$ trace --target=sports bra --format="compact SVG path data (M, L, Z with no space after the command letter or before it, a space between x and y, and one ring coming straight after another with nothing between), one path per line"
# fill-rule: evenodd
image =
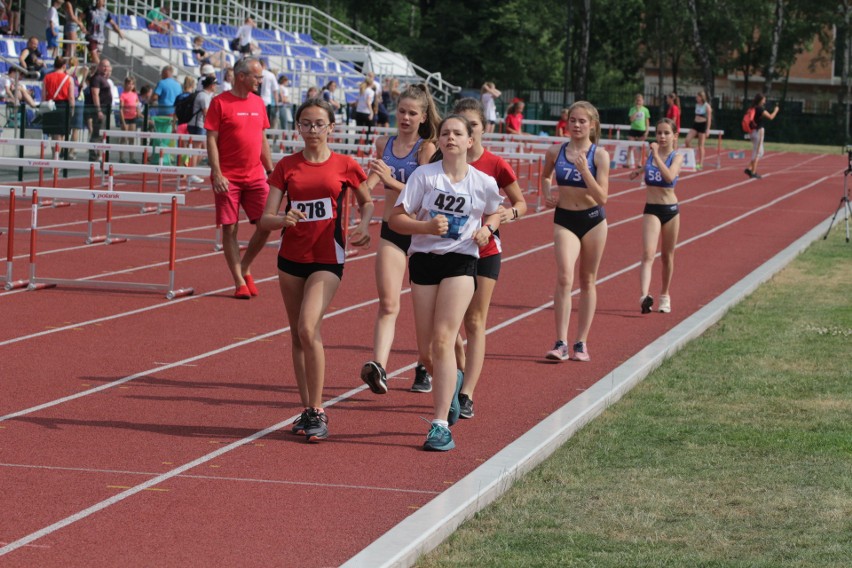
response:
M706 117L707 115L708 105L706 102L700 105L696 105L695 110L695 115L698 116L702 116Z
M404 157L400 158L394 155L393 150L393 144L397 137L392 135L386 143L382 157L382 159L391 169L393 178L404 184L413 172L420 164L418 160L418 151L424 139L418 139L409 154Z
M555 165L555 174L557 185L562 186L583 187L587 187L579 171L572 162L568 161L565 155L566 146L570 143L566 142L561 147ZM592 144L586 155L591 175L595 178L597 172L594 159L596 148L596 144Z
M665 188L674 188L677 182L677 175L671 183L666 183L659 168L654 163L653 155L651 154L648 158L645 168L645 175L644 180L646 185ZM677 152L672 151L665 160L666 167L670 167Z

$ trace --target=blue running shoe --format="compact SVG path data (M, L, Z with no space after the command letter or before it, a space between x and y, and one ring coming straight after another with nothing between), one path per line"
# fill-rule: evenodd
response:
M453 449L455 446L451 432L447 427L432 423L425 441L422 448L427 451L447 451Z
M461 410L461 406L459 400L459 396L463 383L464 374L462 370L457 370L457 384L453 396L448 417L448 422L450 426L454 425L459 419Z

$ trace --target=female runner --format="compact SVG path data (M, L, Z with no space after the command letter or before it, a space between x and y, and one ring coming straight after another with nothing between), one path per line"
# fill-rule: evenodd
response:
M658 240L662 237L661 251L662 281L659 312L667 313L671 311L671 306L669 290L673 272L674 254L678 236L680 219L678 202L674 191L683 161L683 156L675 152L675 145L678 134L674 121L665 117L656 124L656 141L650 144L650 154L644 167L644 179L646 186L646 203L643 216L643 251L640 272L641 295L640 300L641 314L649 313L654 303L653 297L649 295L653 264ZM639 169L632 176L638 175Z
M328 137L334 126L334 109L323 99L310 99L301 105L296 112L297 127L305 144L304 149L279 161L269 179L270 191L260 225L265 230L283 230L278 259L279 283L291 330L293 366L304 410L292 429L293 433L304 434L309 442L315 442L328 437L328 419L322 407L325 361L321 332L322 318L340 283L345 255L344 228L340 210L347 188L354 190L363 220L350 236L355 246L367 246L370 241L368 227L373 209L372 200L361 184L367 177L353 158L332 152L328 145ZM284 215L278 213L286 195L287 201Z
M360 376L375 394L383 394L387 392L386 368L394 337L395 325L400 308L400 297L406 264L406 257L411 240L410 236L397 233L387 225L392 209L411 174L422 164L426 164L434 153L439 117L433 100L425 84L417 84L409 87L400 94L396 113L398 128L396 136L381 136L376 139L376 152L381 158L372 161L369 175L364 185L366 191L371 192L380 181L384 184L385 203L375 270L379 299L379 306L374 329L373 359L363 365ZM417 392L431 392L431 378L424 364L429 361L429 353L423 353L415 370L415 380L410 390Z
M488 243L479 249L479 259L477 263L476 286L473 298L465 314L464 325L467 341L467 355L462 347L460 334L457 340L457 364L464 372L463 385L459 395L460 417L468 419L473 417L473 395L484 365L486 338L486 322L491 298L499 275L502 251L499 230L489 237ZM486 118L483 107L480 102L472 98L464 98L455 103L453 112L466 118L472 127L473 143L467 154L468 164L494 178L511 202L511 208L499 207L501 224L516 220L526 213L527 205L517 181L517 176L506 161L482 147L482 136Z
M546 154L541 181L543 192L548 195L547 206L556 207L554 219L554 235L557 266L557 279L554 301L557 340L553 349L546 354L547 359L561 361L570 358L576 361L590 361L586 342L596 308L596 275L606 242L607 226L604 206L607 200L610 160L609 153L595 144L600 138L600 121L597 109L586 101L578 101L569 107L569 133L571 140L561 145L551 147ZM577 335L571 354L567 343L574 269L579 258L580 288ZM555 171L559 196L552 195L551 179Z
M448 426L458 418L458 387L454 344L466 310L474 294L476 263L480 246L484 246L500 223L499 206L502 199L494 179L468 165L467 152L473 146L472 129L466 118L451 114L439 124L439 146L444 159L415 169L402 192L389 220L390 227L399 233L412 235L409 265L418 346L421 353L429 352L432 356L434 415L424 446L425 450L446 451L456 446Z

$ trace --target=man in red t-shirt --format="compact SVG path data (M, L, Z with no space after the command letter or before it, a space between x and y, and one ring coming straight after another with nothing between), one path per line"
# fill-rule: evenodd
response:
M50 119L43 124L45 134L49 134L53 140L61 140L69 133L71 116L74 105L74 99L73 95L74 89L72 77L67 72L67 60L60 56L55 58L54 65L54 71L46 75L43 82L43 96L45 101L53 100L57 110L50 114Z
M240 204L253 225L262 217L269 189L266 176L273 170L270 148L264 131L269 128L265 104L256 93L262 79L262 66L255 57L239 60L234 68L234 81L232 89L213 98L206 116L204 126L207 132L208 157L211 169L211 180L215 194L216 220L222 226L224 254L235 283L235 298L248 299L258 293L250 272L251 263L264 246L270 233L257 227L241 260L237 231Z

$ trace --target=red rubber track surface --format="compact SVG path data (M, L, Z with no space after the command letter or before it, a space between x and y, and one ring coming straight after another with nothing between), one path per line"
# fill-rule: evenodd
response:
M390 380L390 393L381 397L364 390L357 373L371 355L372 330L377 306L373 268L379 226L375 225L373 247L350 259L322 330L327 360L326 394L328 415L331 438L315 446L289 433L288 421L301 411L292 372L289 329L277 285L274 248L267 247L253 266L261 296L237 302L222 257L206 245L178 243L177 286L194 286L197 296L168 302L162 294L70 288L0 293L0 547L9 545L2 566L200 566L339 565L620 364L832 214L842 190L842 158L771 153L761 162L764 180L747 180L741 162L728 162L722 169L682 175L678 187L682 216L670 314L640 314L638 277L644 192L621 171L613 171L607 215L611 230L599 274L597 313L588 342L592 362L551 364L542 358L554 342L552 211L533 214L503 228L504 262L489 316L490 333L484 372L475 396L477 417L454 426L455 451L429 454L420 449L428 426L419 417L431 418L432 395L409 393L416 353L410 294L404 294L389 371L405 370ZM38 272L45 277L79 278L134 269L106 279L165 282L166 242L130 241L124 244L83 246L81 238L42 235ZM113 230L137 235L167 232L168 217L121 207ZM213 238L213 208L181 209L179 224L184 236ZM85 218L84 205L39 211L39 225L66 226ZM26 275L27 238L17 234L15 278ZM190 206L210 205L210 191L187 194ZM18 227L28 224L28 204L18 202ZM652 294L659 295L659 263L655 264ZM4 224L9 202L0 201L0 224ZM576 328L576 314L572 314L569 339ZM242 224L242 238L249 237L250 226Z

